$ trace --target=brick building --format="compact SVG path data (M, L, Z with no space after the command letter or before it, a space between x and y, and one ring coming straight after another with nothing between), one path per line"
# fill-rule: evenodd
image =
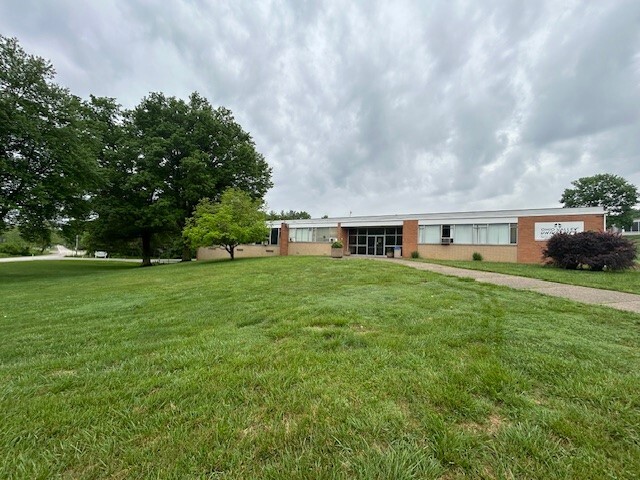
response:
M236 250L236 257L272 256L281 255L331 255L331 242L338 240L342 241L345 254L370 256L399 255L407 259L415 250L424 258L460 260L469 260L474 252L478 252L488 261L527 263L538 263L542 261L542 251L548 238L558 232L600 231L605 229L605 211L600 207L583 208L559 208L420 214L350 217L267 222L272 231L269 240L260 245L239 246ZM227 257L226 251L217 247L206 247L198 250L198 259L209 259Z

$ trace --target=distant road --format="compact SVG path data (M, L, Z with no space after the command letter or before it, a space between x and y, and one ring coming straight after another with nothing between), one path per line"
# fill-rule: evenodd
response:
M56 245L57 253L45 255L29 256L12 257L4 258L0 258L0 262L16 262L25 261L48 260L60 260L64 259L68 255L73 255L73 251L67 248L62 245Z
M33 256L24 256L16 257L0 258L0 263L45 260L87 260L110 261L119 261L137 263L141 263L142 259L122 259L118 258L98 259L82 257L72 257L74 251L67 248L62 245L55 245L57 253L45 255ZM180 262L180 259L165 259L161 260L152 260L156 263L175 263Z

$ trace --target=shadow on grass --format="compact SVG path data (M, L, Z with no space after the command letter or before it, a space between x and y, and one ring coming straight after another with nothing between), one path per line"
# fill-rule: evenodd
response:
M0 265L0 284L9 283L15 283L16 280L22 280L26 281L30 280L51 279L76 277L106 273L114 273L139 268L139 264L120 262L90 261L68 261L61 260L57 261L40 261L4 263Z

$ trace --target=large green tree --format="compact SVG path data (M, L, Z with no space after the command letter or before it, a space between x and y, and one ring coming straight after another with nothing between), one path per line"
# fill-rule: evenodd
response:
M150 265L153 240L160 234L174 234L179 238L188 218L202 198L217 200L226 188L233 187L246 192L251 198L261 199L271 185L271 169L256 148L251 137L234 119L230 111L224 108L214 109L206 99L194 92L187 101L153 92L134 109L123 114L117 148L103 161L108 182L96 198L95 208L98 218L91 227L98 238L111 239L141 238L142 243L143 265ZM191 246L184 241L183 260L191 259Z
M91 108L78 97L53 82L55 72L50 62L25 52L16 39L0 36L0 230L7 225L18 225L27 236L38 237L46 236L50 224L83 214L87 205L86 200L87 194L98 186L100 178L96 163L96 154L101 147L92 129L93 122Z
M612 174L598 174L593 176L581 178L572 182L573 188L566 188L560 200L564 207L583 207L602 206L607 214L607 226L614 226L629 228L633 220L633 208L638 202L638 190L636 186L626 181L623 177Z
M235 249L238 245L263 241L269 235L269 230L266 226L266 215L263 209L263 202L258 199L252 199L250 195L241 190L230 188L223 193L218 203L213 203L208 199L201 201L195 209L194 216L188 219L183 234L193 247L217 245L222 246L229 254L232 261L235 256Z

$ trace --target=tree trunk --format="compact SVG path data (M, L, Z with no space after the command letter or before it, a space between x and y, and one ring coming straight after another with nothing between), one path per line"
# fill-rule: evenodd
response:
M229 252L230 254L231 260L234 260L235 247L233 246L231 247L230 248Z
M184 241L183 245L181 262L188 262L192 260L191 253L191 248L187 241Z
M142 233L142 267L151 266L151 233L146 231Z

